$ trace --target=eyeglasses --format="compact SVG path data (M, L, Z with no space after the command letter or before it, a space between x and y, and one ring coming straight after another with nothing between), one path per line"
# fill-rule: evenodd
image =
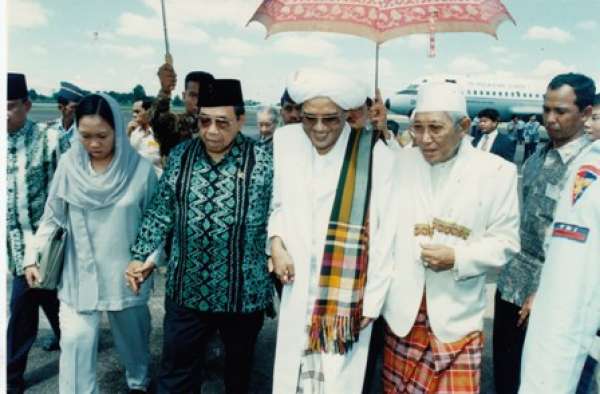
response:
M295 104L297 105L291 104L286 104L281 108L286 112L290 112L294 111L294 110L299 112L301 110L302 106L301 104Z
M413 125L409 130L410 134L415 138L423 138L426 132L432 139L439 139L445 133L446 129L443 125L438 124L434 124L427 127L420 125Z
M232 121L226 118L213 118L209 116L206 116L202 115L198 117L201 127L206 128L210 127L213 122L215 123L217 129L222 130L227 130L231 125Z
M301 116L303 124L309 127L313 127L317 124L320 119L323 125L329 128L334 127L340 124L342 120L340 114L335 115L317 116L310 114L302 114Z

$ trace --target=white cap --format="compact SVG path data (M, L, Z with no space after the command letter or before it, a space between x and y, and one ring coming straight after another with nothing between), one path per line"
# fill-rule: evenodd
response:
M296 71L289 76L286 85L288 93L293 100L297 103L302 103L313 98L320 97L326 97L330 99L343 109L346 110L358 107L365 103L367 96L367 89L365 85L342 75L324 69L304 68Z
M467 115L466 100L459 86L455 83L441 82L431 82L421 85L419 88L414 113L421 112L456 112Z

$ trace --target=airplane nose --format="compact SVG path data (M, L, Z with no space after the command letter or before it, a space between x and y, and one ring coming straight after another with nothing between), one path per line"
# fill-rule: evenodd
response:
M407 95L403 94L398 94L386 100L386 106L389 105L390 110L396 114L408 116L414 108L416 104L416 101L414 96Z

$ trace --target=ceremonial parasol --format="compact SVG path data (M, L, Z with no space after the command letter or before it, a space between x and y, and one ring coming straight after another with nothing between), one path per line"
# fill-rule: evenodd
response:
M516 23L500 0L283 0L264 0L248 23L255 21L262 23L267 28L267 37L276 33L296 31L312 31L344 33L366 38L376 42L375 85L378 85L379 46L386 41L396 37L412 34L425 33L430 35L429 56L435 56L435 44L434 33L439 32L482 32L496 37L496 30L499 24L508 19Z

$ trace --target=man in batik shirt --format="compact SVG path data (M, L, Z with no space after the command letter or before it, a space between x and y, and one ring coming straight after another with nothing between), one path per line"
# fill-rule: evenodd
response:
M43 212L50 183L60 155L58 130L52 128L42 127L26 118L32 105L29 98L24 74L9 73L7 80L7 207L7 249L9 270L13 275L9 319L7 329L7 384L9 393L19 393L24 391L24 382L23 375L26 369L27 357L37 335L40 305L42 307L57 338L59 338L58 311L59 306L56 291L30 289L24 277L23 260L25 248L32 241ZM57 339L46 345L48 350L58 349Z
M272 160L270 148L239 133L245 120L241 88L238 80L215 80L212 93L203 92L199 101L200 137L183 143L172 150L153 202L146 213L137 239L132 249L133 260L128 270L129 282L135 292L140 282L153 270L153 264L141 264L151 252L164 241L172 229L172 247L168 265L166 289L163 354L159 375L159 392L199 392L196 364L202 360L205 347L211 333L218 329L225 348L225 384L227 393L247 393L255 341L263 323L264 313L272 298L272 285L268 273L265 249L267 220L272 188Z

